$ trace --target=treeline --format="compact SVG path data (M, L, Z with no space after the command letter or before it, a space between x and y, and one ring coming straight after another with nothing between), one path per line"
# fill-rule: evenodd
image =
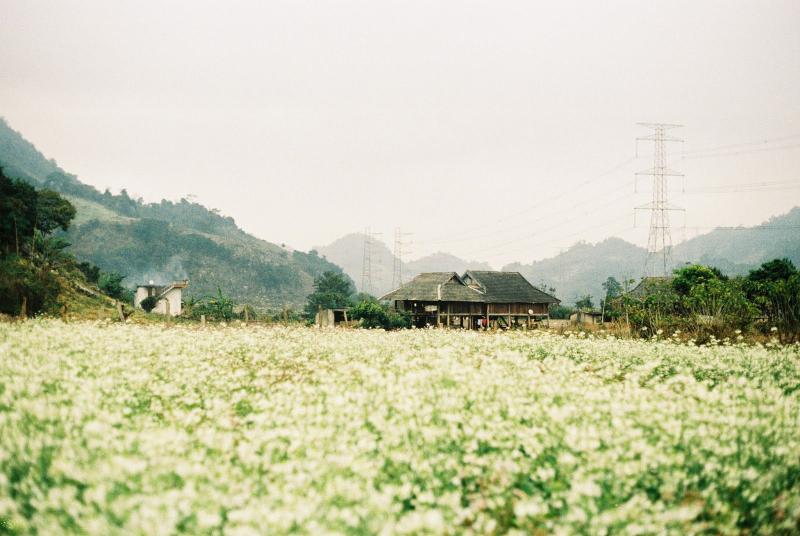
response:
M48 175L43 184L44 188L95 202L123 216L172 222L203 232L213 233L238 232L235 222L232 218L220 215L214 210L210 210L200 204L191 202L184 198L177 202L163 200L158 203L145 203L142 198L133 199L124 188L119 194L113 194L108 190L101 192L89 185L81 183L76 177L56 170Z
M643 335L681 331L702 337L733 338L758 333L774 336L787 344L800 340L800 273L791 261L785 258L772 260L751 271L745 276L728 277L716 268L702 265L692 265L676 270L671 278L644 280L640 292L634 291L607 298L606 312L609 317L624 321Z
M108 289L114 297L127 298L121 285L122 275L102 273L97 267L87 263L78 264L73 256L64 251L70 245L61 236L54 236L55 231L68 229L76 213L75 207L55 191L45 189L37 190L26 182L8 178L0 167L0 314L29 316L42 312L55 312L64 307L63 296L71 279L84 274L83 278Z

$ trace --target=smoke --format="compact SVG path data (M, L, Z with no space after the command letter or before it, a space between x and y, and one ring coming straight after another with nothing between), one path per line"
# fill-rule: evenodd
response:
M179 255L172 255L162 267L150 267L143 271L129 275L127 278L127 283L132 286L147 284L151 281L156 285L164 286L173 282L185 279L189 279L188 274L183 265L183 258Z

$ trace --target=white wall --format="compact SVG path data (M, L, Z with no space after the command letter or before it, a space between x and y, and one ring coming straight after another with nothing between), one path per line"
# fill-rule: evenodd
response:
M169 314L172 316L177 316L181 314L181 307L182 289L178 288L174 288L165 294L158 302L156 306L151 312L159 314L167 314L167 301L169 304ZM140 308L141 301L148 297L147 288L143 287L138 287L134 299L134 305L136 308Z

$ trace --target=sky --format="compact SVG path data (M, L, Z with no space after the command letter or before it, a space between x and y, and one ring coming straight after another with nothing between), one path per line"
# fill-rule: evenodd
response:
M670 182L670 202L686 210L672 212L674 243L719 226L755 225L800 203L800 1L671 1L587 2L384 0L350 1L173 2L0 0L0 115L64 169L99 189L122 190L150 201L187 197L232 216L243 229L261 238L305 250L370 227L392 248L395 228L407 233L406 259L442 251L500 266L550 257L580 240L595 242L613 235L646 246L649 214L633 209L651 201L651 183L634 173L652 167L653 143L634 141L650 132L636 122L665 122L685 125L669 132L685 141L668 144L669 166L686 174Z

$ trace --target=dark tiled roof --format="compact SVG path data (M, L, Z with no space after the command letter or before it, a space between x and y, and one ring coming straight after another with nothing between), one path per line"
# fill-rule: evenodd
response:
M484 299L488 303L559 303L558 299L534 287L518 272L480 271L467 271L463 277L474 281L484 290L486 295Z
M484 302L485 298L482 293L465 285L456 272L430 272L420 274L401 288L384 295L380 300L408 300L433 301L480 302Z
M467 271L463 277L470 279L477 283L476 288L469 287L456 272L432 272L420 274L403 287L387 294L380 299L385 300L453 301L464 302L491 303L559 303L558 299L535 288L519 272L471 271Z

